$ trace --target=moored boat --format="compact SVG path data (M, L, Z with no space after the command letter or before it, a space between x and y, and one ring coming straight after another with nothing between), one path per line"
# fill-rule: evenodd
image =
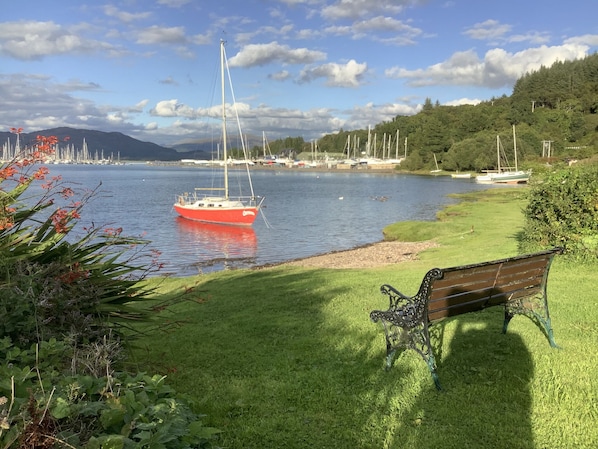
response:
M191 193L185 193L177 195L173 208L181 217L192 220L209 223L249 226L253 224L264 199L256 197L253 189L247 156L244 161L250 194L245 196L241 195L234 197L230 195L228 178L229 174L228 165L229 160L227 152L226 108L225 97L225 67L226 55L223 41L220 41L220 49L222 104L222 138L224 161L222 165L223 175L223 187L198 187ZM244 142L242 138L244 154L245 152ZM220 191L220 196L213 194Z
M506 169L501 166L501 149L500 138L497 134L496 146L497 145L497 172L489 172L484 175L480 175L476 176L476 182L481 183L504 184L520 184L529 182L530 173L527 171L518 170L516 137L515 132L515 127L513 124L513 132L515 165L514 170L510 169Z

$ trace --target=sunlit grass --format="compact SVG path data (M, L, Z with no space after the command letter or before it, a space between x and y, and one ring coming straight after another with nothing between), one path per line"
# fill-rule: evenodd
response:
M206 423L222 430L221 446L229 448L439 448L594 448L598 439L598 371L593 356L598 350L598 298L594 292L595 267L571 266L557 256L549 279L549 299L556 341L563 349L552 350L543 334L525 317L514 318L506 335L501 334L502 310L497 308L452 319L437 327L442 333L439 373L445 392L437 392L424 362L412 351L401 355L390 372L383 369L385 349L382 330L368 319L370 310L387 306L378 286L389 282L405 293L414 295L425 272L434 265L442 267L515 255L517 251L517 233L522 223L523 189L503 189L448 208L432 226L441 245L420 255L420 260L377 269L361 270L331 270L277 267L261 270L228 271L194 278L166 280L158 291L164 297L195 285L194 293L172 311L171 319L184 322L177 330L149 335L137 355L146 370L166 373L174 387L196 399L199 410L208 415Z

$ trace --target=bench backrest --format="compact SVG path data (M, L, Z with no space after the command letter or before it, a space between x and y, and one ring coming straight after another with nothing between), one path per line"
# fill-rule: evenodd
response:
M428 305L428 318L430 322L440 319L503 304L509 301L545 293L546 283L548 272L552 259L561 249L556 249L499 260L470 265L441 269L442 275L440 279L433 280Z

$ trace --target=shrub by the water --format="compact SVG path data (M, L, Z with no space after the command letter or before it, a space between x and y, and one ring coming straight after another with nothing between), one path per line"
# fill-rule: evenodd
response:
M548 172L532 183L529 195L529 201L525 211L525 222L521 242L522 251L526 251L553 246L561 246L569 256L578 260L595 261L598 256L598 162L574 165Z

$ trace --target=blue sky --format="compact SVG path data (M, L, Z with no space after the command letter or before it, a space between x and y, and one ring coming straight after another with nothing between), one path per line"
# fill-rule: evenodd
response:
M474 103L511 93L514 82L523 74L554 62L581 58L598 50L598 22L595 17L595 0L504 0L496 3L477 0L199 0L123 0L113 3L98 1L87 3L77 0L26 0L3 7L0 16L0 130L23 126L27 132L61 126L122 132L136 138L166 145L207 137L208 116L220 100L216 89L220 39L225 40L236 102L244 132L260 136L263 130L270 140L288 136L301 136L308 140L343 129L365 128L398 115L416 114L427 97L446 105Z

